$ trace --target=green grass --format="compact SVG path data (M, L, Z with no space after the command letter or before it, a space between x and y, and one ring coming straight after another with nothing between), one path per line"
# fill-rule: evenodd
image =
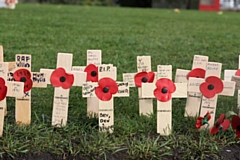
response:
M122 80L122 72L136 72L136 56L149 54L152 58L152 68L155 72L158 64L173 65L173 76L177 68L191 69L193 55L196 54L209 56L209 60L223 63L223 69L237 69L240 44L240 18L239 13L224 12L223 16L213 12L183 11L179 14L174 13L173 10L101 7L52 5L40 5L36 4L26 5L19 4L15 10L9 10L1 9L0 20L1 25L0 34L0 43L4 48L4 61L14 61L15 54L32 54L32 71L37 71L41 68L56 68L57 52L73 53L73 65L86 65L86 49L101 49L103 54L103 63L111 63L118 67L118 80ZM19 127L15 123L15 104L13 98L8 98L8 114L5 119L4 134L0 141L0 157L17 157L30 152L34 154L52 153L61 157L74 156L97 158L107 158L112 154L127 159L167 159L171 158L192 159L215 158L219 156L219 151L225 146L240 143L235 138L234 132L230 129L224 134L214 136L198 132L195 127L195 118L183 118L186 99L173 99L173 134L168 137L159 136L156 132L156 100L154 100L154 113L150 118L138 116L138 106L137 89L131 89L131 96L127 98L115 98L114 104L115 130L113 134L98 133L98 119L87 119L86 106L86 99L81 98L81 87L72 87L70 94L68 125L63 128L55 128L51 126L51 122L53 95L53 87L49 86L45 89L32 89L32 122L30 126ZM237 105L237 98L219 96L216 116L231 110L233 106Z

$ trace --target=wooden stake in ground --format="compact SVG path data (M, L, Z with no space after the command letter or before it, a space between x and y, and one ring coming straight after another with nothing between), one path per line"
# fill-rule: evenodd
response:
M178 83L188 83L189 79L189 77L196 77L201 78L200 82L202 82L204 80L206 67L207 66L208 58L207 56L195 55L194 56L194 57L191 71L187 70L179 69L176 70L175 82ZM199 92L189 91L192 89L188 90L188 95L186 103L185 112L185 117L191 116L189 117L194 117L199 115L199 110L201 102L202 96L201 92ZM196 81L191 81L191 85L193 83L197 83L199 80L196 79Z
M145 98L157 98L157 133L159 133L162 135L170 135L172 130L172 98L187 98L187 83L173 83L171 79L172 77L172 66L170 65L158 65L158 69L157 76L158 74L158 79L156 83L143 83L142 86L142 97Z
M203 96L200 111L200 117L204 117L204 115L208 112L212 114L211 116L212 118L208 121L209 125L209 127L207 124L201 127L200 129L206 128L207 126L210 128L212 128L214 124L215 120L215 117L217 102L218 95L231 96L235 95L234 94L235 86L235 82L223 81L220 79L222 63L209 62L207 64L206 74L205 77L206 77L204 82L199 85L199 88Z
M31 122L31 91L32 87L37 87L44 88L48 87L45 81L45 76L43 73L33 72L31 74L31 55L19 54L17 54L15 58L15 65L14 70L13 79L18 82L24 82L24 94L25 95L20 98L16 98L16 120L17 124L30 124Z
M114 66L110 64L108 65L99 65L98 70L98 77L99 81L97 82L86 82L83 86L82 93L83 97L97 97L99 100L99 116L98 114L99 120L99 130L104 132L107 131L111 133L112 131L113 133L114 125L114 112L113 101L113 97L128 97L129 95L129 86L127 82L115 82L114 78L116 73L113 67Z
M227 81L235 81L236 83L236 88L238 91L238 98L237 103L239 108L240 104L240 54L239 57L239 61L238 70L224 70L224 80Z
M46 74L47 84L51 84L55 87L54 94L53 108L52 119L52 125L55 126L60 127L65 126L67 122L68 112L69 94L71 86L82 86L83 82L85 82L86 77L86 73L82 72L71 71L72 65L72 59L73 55L68 53L58 53L57 64L56 68L55 70L49 69L40 69L40 72L42 72Z
M142 94L142 89L141 85L144 83L151 83L153 82L155 77L155 73L153 72L151 72L151 57L149 56L137 56L137 73L124 73L123 76L123 81L125 82L129 82L129 87L133 87L137 86L138 87L139 103L139 114L141 115L145 115L147 116L153 113L153 109L152 98L143 98L141 92Z
M102 54L101 50L87 50L87 67L85 66L74 66L72 67L72 71L86 72L87 74L86 81L93 82L98 82L98 67L101 63L102 65ZM99 102L97 97L87 97L87 115L90 117L97 117L98 115L99 104L97 103Z
M7 81L8 67L8 63L6 62L0 62L0 137L2 137L3 131L4 122L4 118L6 111L7 108L6 103L6 96L11 97L21 97L23 96L24 84L23 82L9 82ZM0 54L1 56L1 52Z

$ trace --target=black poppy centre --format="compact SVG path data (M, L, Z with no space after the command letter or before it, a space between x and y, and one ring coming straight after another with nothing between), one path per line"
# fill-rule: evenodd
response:
M142 80L142 82L146 83L148 80L146 77L143 77Z
M91 74L92 78L93 77L97 76L97 72L96 71L92 71Z
M164 87L165 88L162 88L161 92L165 94L166 93L168 92L168 89Z
M213 84L209 84L208 87L209 90L213 90L214 89L214 85Z
M240 125L239 125L236 127L237 131L240 131Z
M20 82L26 82L26 78L25 77L21 77L20 80Z
M66 81L66 77L62 76L60 78L60 82L65 82Z
M221 125L220 124L218 121L215 125L216 129L217 128Z
M110 90L109 89L108 87L104 87L103 90L104 93L106 93Z

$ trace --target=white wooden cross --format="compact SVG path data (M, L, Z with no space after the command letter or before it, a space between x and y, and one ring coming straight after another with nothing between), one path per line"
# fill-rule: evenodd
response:
M188 90L188 94L185 108L185 112L184 116L187 117L194 117L199 115L199 110L201 102L202 96L203 95L199 92L196 92ZM207 62L208 62L208 58L207 56L195 55L194 55L192 67L192 71L198 69L206 70ZM179 69L176 70L175 81L177 83L188 83L189 81L187 77L188 77L188 75L191 71L187 70Z
M100 98L96 95L95 90L100 84L102 80L106 78L110 78L112 80L110 81L115 81L114 78L116 74L116 72L112 64L105 65L103 64L98 66L98 77L99 81L97 82L87 82L83 85L82 92L82 96L85 97L98 97L99 100L99 111L98 115L99 119L99 130L104 132L108 130L111 134L113 132L114 126L114 114L113 97L128 97L129 95L129 87L128 82L116 82L117 87L118 85L118 90L117 92L113 94L111 99L107 99L105 100ZM106 92L105 89L109 87L105 87L102 89L104 93L108 93L108 88Z
M16 5L18 2L18 0L5 0L6 8L13 9L15 9Z
M55 86L54 93L53 107L52 120L52 124L53 126L62 127L66 125L67 124L68 110L69 97L70 87L73 86L82 86L83 82L87 81L86 80L86 73L82 72L75 71L71 71L72 65L72 61L73 55L68 53L58 53L56 70L50 69L40 69L40 73L41 72L46 74L46 78L47 84L51 84L55 85L55 83L61 84L59 86ZM60 70L64 70L64 73L58 74ZM70 83L72 76L73 78L73 84L70 84Z
M24 83L22 82L9 82L7 81L8 71L8 64L7 62L3 62L3 48L4 47L0 46L0 82L0 92L1 96L0 103L0 137L2 137L3 133L4 120L4 116L6 115L7 106L6 101L6 96L11 97L19 97L23 96L24 92L23 94Z
M15 57L15 63L9 62L8 66L12 68L7 70L11 70L11 74L8 73L8 80L12 82L12 80L20 82L24 82L24 94L22 97L16 98L15 104L16 106L16 113L15 111L16 117L16 123L21 125L22 124L30 124L31 122L31 88L35 87L39 88L43 88L47 87L45 80L45 76L43 73L35 72L31 72L31 55L23 54L17 54Z
M238 96L237 105L239 108L240 104L240 76L238 75L236 75L236 74L238 70L224 70L224 80L227 81L235 81L236 83L236 88L238 91ZM239 56L239 60L238 69L240 69L240 54Z
M128 73L123 73L123 81L129 83L129 87L136 87L135 83L134 78L136 74L142 72L150 72L151 70L151 57L149 56L137 56L137 73ZM153 99L151 98L143 98L141 92L142 94L142 87L138 87L139 105L139 115L144 115L148 116L153 113ZM156 74L154 79L155 81L156 79Z
M158 65L158 69L157 76L158 74L158 79L156 83L143 83L142 86L142 97L145 98L157 98L157 133L159 133L162 135L170 135L172 130L172 98L186 98L187 96L187 83L175 83L175 84L171 81L172 77L172 66L170 65ZM156 94L159 94L163 97L156 97ZM172 85L167 84L165 83L168 82ZM171 88L171 86L175 86L173 87Z
M100 66L98 65L102 64L102 54L101 50L87 50L87 66L90 64L95 64L93 65ZM90 117L98 116L99 103L97 102L99 102L97 97L87 97L87 115ZM86 66L73 66L72 69L72 71L75 71L84 72L84 71L86 67Z
M214 124L215 120L216 109L217 103L218 95L231 96L235 95L234 94L235 86L235 82L227 81L222 81L223 89L222 87L222 92L218 93L216 92L215 96L207 98L203 92L203 96L201 104L200 112L200 116L203 117L207 112L212 113L212 118L208 121L209 125L209 127L207 124L202 126L200 129L200 130L206 128L207 126L210 128L212 128ZM220 79L222 64L220 63L212 62L208 62L207 65L205 79L200 82L202 80L198 79L198 84L193 87L192 86L192 91L199 92L200 92L200 88L203 83L205 83L207 87L208 91L205 93L209 93L211 91L216 89L216 86L214 87L215 84L210 83L206 83L210 77L217 77ZM192 78L194 83L194 79L197 80L195 79L197 78Z

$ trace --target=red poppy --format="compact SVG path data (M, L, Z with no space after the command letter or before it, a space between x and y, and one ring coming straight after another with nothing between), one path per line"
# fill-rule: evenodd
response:
M154 81L155 73L153 72L140 72L136 74L134 78L135 84L137 87L141 87L142 85L142 83L150 83Z
M96 82L98 82L98 67L93 64L89 64L84 70L84 72L87 72L87 81Z
M60 87L60 86L64 89L68 89L73 85L74 79L74 75L69 73L66 73L65 69L63 68L57 68L57 69L53 71L50 78L50 83L51 81L52 86L56 87Z
M33 83L31 78L31 74L29 70L25 69L18 69L18 70L14 72L13 77L15 81L20 82L24 82L24 92L25 92L29 91L32 87Z
M215 134L219 132L219 130L224 131L228 128L230 124L230 120L226 119L225 118L225 114L221 114L219 118L213 127L210 131L211 134Z
M232 121L232 128L236 130L236 134L237 138L240 138L240 116L233 116Z
M240 76L240 69L238 69L235 74L236 76Z
M98 82L99 86L95 88L95 93L98 98L103 101L107 101L111 99L113 94L116 94L118 91L118 86L117 84L113 79L109 78L103 78Z
M189 79L189 77L200 78L204 78L205 76L206 71L204 69L200 68L196 68L192 70L191 70L187 76L187 79Z
M211 116L209 112L207 112L205 116L204 114L204 117L200 117L197 119L196 126L197 130L198 129L202 128L200 127L206 124L208 124L208 122L211 118Z
M7 86L5 86L5 81L1 76L0 79L0 101L4 99L6 97L7 91Z
M172 97L172 93L175 92L176 88L175 84L170 79L166 78L163 78L159 79L156 83L156 87L157 87L154 91L154 95L158 100L162 102L166 102L170 100Z
M203 95L207 98L212 98L217 94L222 92L223 90L223 83L221 79L215 76L209 76L211 77L207 77L205 81L205 82L200 85L200 90Z

